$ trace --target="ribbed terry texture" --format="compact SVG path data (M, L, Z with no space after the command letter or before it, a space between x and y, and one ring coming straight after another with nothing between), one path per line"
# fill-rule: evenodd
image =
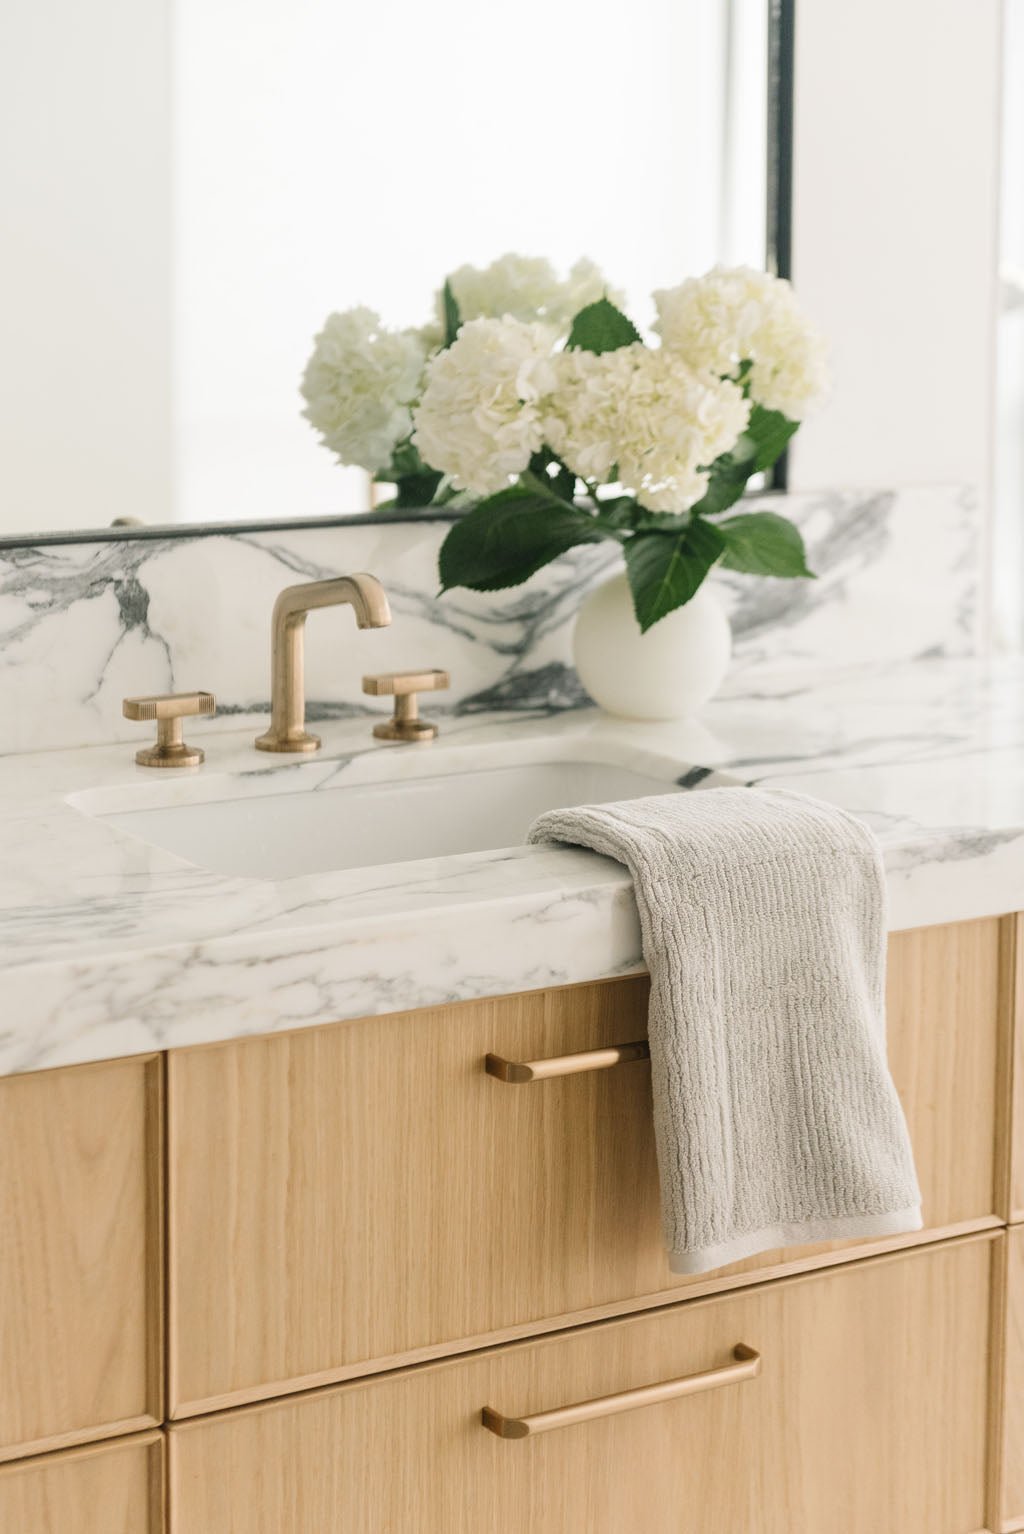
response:
M884 871L875 838L857 819L820 801L779 790L720 788L546 813L530 829L531 842L565 842L590 848L625 863L633 878L651 987L649 1023L655 1127L666 1243L673 1272L700 1273L774 1247L828 1239L880 1237L921 1228L920 1197L904 1117L886 1063L884 997L886 910Z

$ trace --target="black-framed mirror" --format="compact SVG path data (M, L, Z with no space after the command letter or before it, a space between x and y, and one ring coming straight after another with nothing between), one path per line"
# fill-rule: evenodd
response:
M364 471L341 468L302 418L298 382L315 333L329 311L367 303L395 326L429 323L445 275L466 263L482 267L509 249L548 259L560 275L585 255L626 298L639 325L650 324L650 291L719 262L759 265L789 276L794 0L640 0L629 8L571 0L523 0L511 28L473 0L443 0L428 11L394 0L358 14L329 0L172 0L164 4L11 0L0 23L0 212L5 280L1 285L0 546L332 522L371 512L376 498Z

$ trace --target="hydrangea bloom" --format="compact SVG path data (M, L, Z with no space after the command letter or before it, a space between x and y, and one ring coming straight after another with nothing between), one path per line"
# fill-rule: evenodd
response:
M679 356L635 344L600 354L574 350L562 352L555 360L556 383L548 405L544 426L546 441L576 475L591 482L617 478L647 510L680 513L700 499L708 482L706 469L718 455L732 448L748 422L750 406L737 385L694 372Z
M616 303L621 297L611 292L601 271L592 261L582 257L572 268L567 280L561 282L549 260L508 253L483 268L466 265L451 273L449 280L463 322L480 317L501 317L505 315L524 321L542 320L566 332L579 309L607 294ZM438 295L438 306L441 313L442 298Z
M317 338L300 387L307 406L303 413L341 462L375 473L389 466L394 448L411 431L411 406L419 394L426 355L424 341L413 331L391 332L382 326L379 315L367 307L359 307L331 314Z
M751 362L747 383L751 397L765 408L780 411L792 420L801 420L824 394L827 386L824 341L802 312L789 282L746 267L716 268L701 278L690 278L675 288L654 293L659 319L655 326L665 347L681 356L694 368L733 378L742 362Z
M448 476L455 488L486 496L499 490L526 469L533 453L543 444L542 401L553 383L552 352L556 333L545 324L524 322L506 315L502 318L476 318L463 325L453 344L430 360L422 401L415 411L414 442L425 462Z

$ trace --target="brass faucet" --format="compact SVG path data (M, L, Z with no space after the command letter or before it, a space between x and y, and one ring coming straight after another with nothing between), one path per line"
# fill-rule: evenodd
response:
M277 752L313 752L319 748L321 739L305 730L304 655L304 628L308 612L324 607L347 604L353 607L358 628L378 628L391 624L391 612L385 591L375 576L362 573L292 586L283 590L276 599L272 620L272 687L270 728L254 741L258 749Z

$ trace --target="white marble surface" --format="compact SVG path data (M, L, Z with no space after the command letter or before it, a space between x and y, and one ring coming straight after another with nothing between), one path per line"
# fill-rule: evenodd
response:
M476 713L449 722L437 747L391 747L372 741L364 718L327 724L323 756L311 762L278 762L255 754L250 736L192 730L207 748L207 766L175 777L137 769L124 745L11 756L0 762L0 1073L34 1069L630 972L640 965L639 933L628 875L618 865L576 849L523 847L275 882L214 876L129 836L68 801L75 798L97 810L180 799L342 789L346 779L543 759L605 761L685 784L772 783L820 795L863 816L879 835L886 855L894 929L1024 909L1024 664L964 659L849 668L826 677L793 670L734 677L730 692L690 724L642 726L609 720L593 711L507 715Z
M431 704L462 717L489 711L581 706L587 702L570 663L571 631L583 594L617 565L618 551L607 545L577 549L518 589L487 595L458 591L437 598L437 554L448 523L424 518L401 522L360 519L341 525L0 549L0 755L135 739L138 730L120 716L123 696L201 688L216 693L220 707L215 729L229 731L267 711L270 613L276 595L285 585L363 569L379 575L390 593L395 620L391 628L358 633L348 612L317 613L308 626L307 692L311 720L357 717L369 709L359 686L363 672L430 666L450 669L454 688ZM766 497L748 504L783 511L802 527L817 580L797 582L715 574L733 620L736 674L770 665L812 665L975 653L979 623L979 517L973 495L958 486L932 486L891 491L844 490Z

